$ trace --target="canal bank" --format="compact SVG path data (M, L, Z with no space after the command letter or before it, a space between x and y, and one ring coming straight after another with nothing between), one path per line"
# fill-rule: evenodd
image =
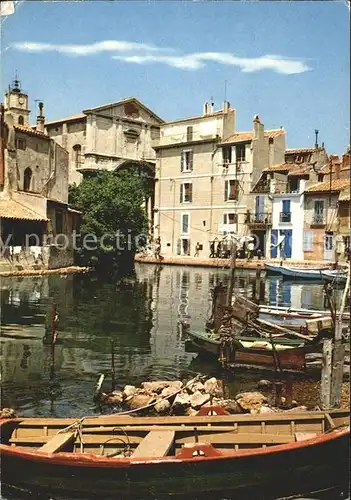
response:
M217 258L207 258L186 256L166 257L162 256L158 259L153 256L148 256L141 254L137 254L134 261L140 263L169 265L214 268L230 268L231 264L231 259ZM333 267L334 263L329 261L306 261L287 259L283 261L280 259L271 259L267 260L254 258L255 259L236 259L235 263L235 267L239 269L255 270L260 268L264 269L265 263L275 265L279 265L283 262L284 265L302 268L307 268L324 266ZM344 262L339 264L345 266Z

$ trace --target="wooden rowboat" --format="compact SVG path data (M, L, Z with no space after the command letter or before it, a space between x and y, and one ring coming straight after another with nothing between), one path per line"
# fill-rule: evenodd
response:
M226 352L226 356L230 365L239 365L243 367L248 366L262 368L270 368L274 370L277 364L282 369L288 369L298 371L304 371L306 366L306 354L310 349L306 346L304 342L298 339L290 339L282 337L269 339L238 336L232 340L230 352ZM197 332L187 329L185 331L190 343L199 351L203 351L216 356L218 360L221 356L222 342L219 335L211 332Z
M222 491L230 492L236 500L263 500L343 487L347 488L349 469L349 412L335 411L326 414L322 412L284 413L260 415L228 415L220 408L202 407L198 415L191 417L135 417L114 415L77 420L52 418L22 418L0 421L1 439L1 476L3 484L20 488L38 496L42 493L88 499L161 498L207 495L212 493L217 499Z

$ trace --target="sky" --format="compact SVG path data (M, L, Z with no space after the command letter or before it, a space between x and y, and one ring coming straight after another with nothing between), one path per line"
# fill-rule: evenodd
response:
M89 1L63 2L25 0L17 3L15 14L2 19L1 40L1 90L2 96L17 72L22 87L29 95L33 124L35 120L35 100L43 100L46 120L52 120L76 114L88 108L135 96L165 121L203 114L203 103L213 98L216 110L221 108L225 97L236 110L236 131L252 130L252 119L257 113L267 129L283 126L287 132L287 148L312 147L315 141L315 129L319 129L319 142L324 141L329 154L342 154L350 143L349 117L350 101L349 20L350 12L345 1L236 2L208 1Z

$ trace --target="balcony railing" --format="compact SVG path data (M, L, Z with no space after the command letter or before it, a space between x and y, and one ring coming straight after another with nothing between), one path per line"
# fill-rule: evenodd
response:
M283 223L290 223L291 221L291 212L280 212L280 222Z
M313 214L312 223L314 225L324 225L325 223L324 214L315 214L317 213Z
M262 212L260 213L256 213L252 214L248 213L246 216L246 223L251 226L260 226L262 227L267 226L272 224L272 213Z

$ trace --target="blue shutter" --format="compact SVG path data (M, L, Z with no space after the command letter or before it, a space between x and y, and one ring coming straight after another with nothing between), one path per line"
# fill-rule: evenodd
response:
M278 241L278 230L274 230L271 230L271 244L273 245L277 245ZM272 246L271 249L271 258L277 258L277 248L276 246Z
M285 236L283 244L284 254L285 257L287 258L291 258L292 254L292 230L281 230L280 233L283 236Z
M290 209L291 201L289 200L282 200L283 208L283 213L290 213Z

